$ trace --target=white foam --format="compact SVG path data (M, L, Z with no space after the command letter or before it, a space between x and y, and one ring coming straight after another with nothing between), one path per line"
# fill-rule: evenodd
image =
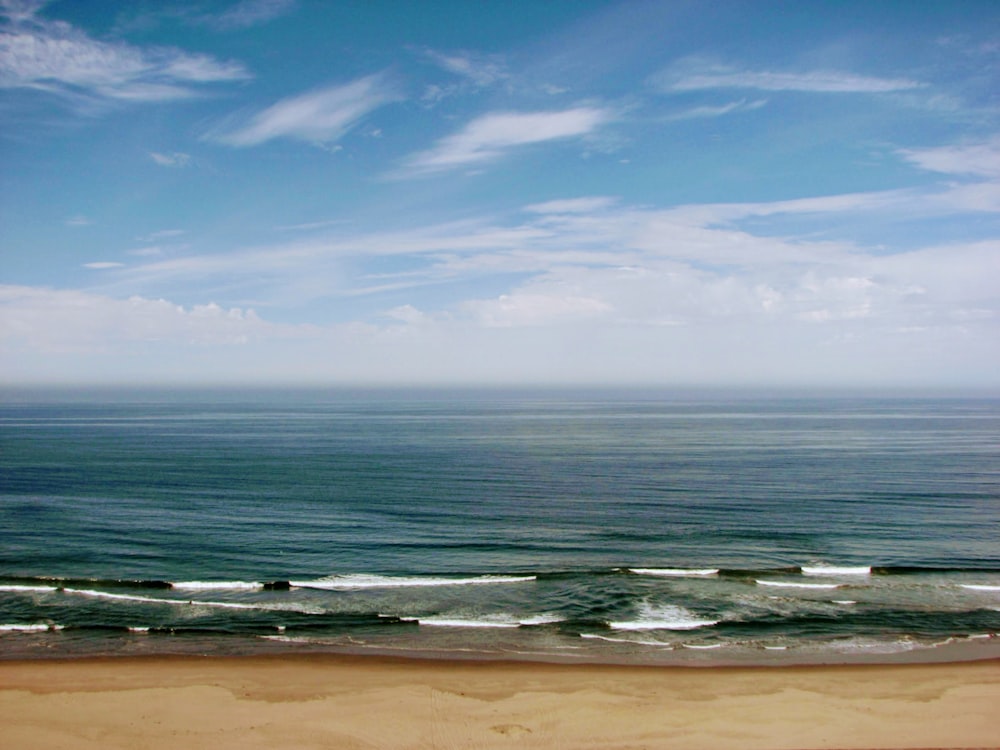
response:
M129 632L139 634L148 634L150 631L150 627L143 627L135 626L128 628Z
M259 638L263 640L275 641L279 642L299 644L315 644L321 642L314 639L299 636L275 635L260 635Z
M656 630L692 630L717 624L718 620L701 619L685 608L673 605L653 606L645 602L640 609L640 616L638 620L624 621L614 621L609 623L610 627L615 630L635 631Z
M1000 585L971 584L961 584L961 588L977 591L1000 592Z
M490 575L461 578L433 577L429 576L411 577L398 577L362 574L353 574L328 577L309 581L290 581L293 587L335 590L404 587L424 587L470 585L505 584L528 582L537 580L536 576L508 576Z
M172 600L134 595L118 594L95 590L68 588L61 589L64 593L102 599L164 604L187 604L187 602L178 600Z
M521 624L517 621L504 618L489 618L475 619L440 617L418 618L418 624L435 627L476 628L517 628Z
M96 590L66 588L61 590L65 593L115 601L127 601L175 606L269 611L292 612L315 615L320 614L325 614L328 610L320 606L311 606L307 604L281 603L276 604L266 603L251 603L208 601L193 599L182 599L162 598L112 593Z
M261 610L284 609L280 607L266 606L242 603L207 601L189 600L187 601L181 601L177 603L189 606L199 606L215 608L253 610Z
M258 582L230 581L187 581L171 583L171 588L179 590L211 591L216 590L253 591L263 590L263 584Z
M280 606L265 606L241 603L170 599L112 593L95 590L64 588L65 593L95 598L117 601L127 601L168 605L175 606L197 606L232 609L285 609Z
M854 605L858 603L854 600L833 600L833 603L841 605Z
M581 634L581 638L599 640L616 643L623 643L670 648L673 648L669 643L647 640L631 638L617 638L593 634L586 634Z
M0 632L38 632L62 630L64 626L44 624L2 624L0 627Z
M540 614L529 617L520 619L518 624L525 626L533 626L557 623L558 622L562 622L565 618L552 614Z
M835 566L817 565L815 566L803 566L801 569L803 574L809 576L867 576L871 575L871 566Z
M836 589L840 587L840 584L825 584L804 583L777 581L772 581L756 579L757 584L762 586L809 589Z
M474 618L439 616L412 618L399 618L404 622L414 622L433 627L493 628L516 628L522 626L542 625L560 622L565 618L552 614L546 613L520 618L510 615L486 615Z
M56 587L52 586L26 585L0 585L0 592L25 593L43 593L54 592L58 590Z
M673 568L628 568L629 572L641 575L657 576L664 577L702 577L718 575L719 569L715 568L695 569Z
M921 648L920 644L914 640L906 639L889 640L883 641L857 637L844 641L830 644L830 649L840 653L861 652L880 654L889 654L906 652Z
M695 650L712 650L722 648L724 644L681 644L683 648Z

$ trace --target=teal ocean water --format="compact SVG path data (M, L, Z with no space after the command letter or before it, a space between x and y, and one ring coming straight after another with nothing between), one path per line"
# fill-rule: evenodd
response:
M803 662L997 655L1000 627L1000 400L808 397L579 390L575 391L360 391L5 394L0 410L0 658L38 658L81 654L335 652L659 663Z

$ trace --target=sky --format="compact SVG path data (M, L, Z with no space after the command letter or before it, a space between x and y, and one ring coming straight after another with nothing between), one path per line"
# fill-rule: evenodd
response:
M605 384L1000 389L1000 4L990 0L852 2L507 0L413 2L290 0L0 0L0 384Z

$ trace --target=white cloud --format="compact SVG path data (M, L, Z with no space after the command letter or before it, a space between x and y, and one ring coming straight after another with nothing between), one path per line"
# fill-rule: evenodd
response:
M721 381L840 378L844 381L925 379L983 380L1000 356L994 345L1000 320L1000 246L991 241L929 246L905 252L779 235L783 215L828 214L830 221L881 211L896 218L908 211L949 210L950 188L938 193L912 191L841 195L768 203L692 206L669 209L629 206L608 196L575 197L529 205L520 222L505 227L486 220L422 227L400 232L335 234L232 254L152 260L112 272L103 294L9 288L0 297L0 326L19 355L8 360L30 362L24 352L80 346L133 357L135 343L172 342L174 361L191 363L190 346L205 352L204 344L246 342L247 367L259 378L308 371L313 378L388 379L401 372L416 380L590 379L623 380L715 376ZM251 316L243 302L249 288L262 303L336 297L371 298L354 322L323 327L273 325ZM186 293L227 303L186 308L156 298L174 298L180 281ZM232 372L232 347L200 356L221 372ZM774 217L765 235L737 222L753 217ZM432 284L448 285L445 297L428 291ZM392 255L408 255L402 267L385 260Z
M1000 182L994 181L985 181L971 184L952 185L938 197L937 202L946 210L965 212L1000 212Z
M605 196L593 196L580 198L556 200L525 206L524 210L529 212L543 214L584 213L588 213L611 207L615 204L617 199Z
M149 246L147 247L139 248L129 251L130 255L141 257L151 257L163 255L163 248L159 246Z
M15 286L0 286L0 340L44 351L101 351L126 342L172 341L187 345L242 344L262 336L275 335L276 329L262 321L253 310L234 308L225 309L212 303L185 308L162 299L149 299L137 296L123 300L81 291Z
M463 311L471 315L479 324L489 327L503 327L549 325L593 318L611 311L611 306L603 300L560 290L542 293L524 288L509 294L505 294L493 299L468 301L462 305Z
M389 309L384 312L385 317L411 325L415 325L423 323L428 320L428 316L417 308L409 304L406 304Z
M157 165L168 167L183 167L189 165L191 161L190 155L182 152L163 153L155 152L150 152L149 156Z
M338 139L360 122L363 117L384 104L398 100L398 95L381 75L365 77L344 85L325 88L285 99L254 115L246 122L213 135L212 139L236 147L254 146L276 138L292 138L316 144L325 144Z
M933 148L901 150L899 153L922 169L949 174L973 175L1000 179L1000 136L996 136L986 142Z
M700 106L667 116L671 120L679 120L721 117L729 114L752 111L764 107L767 103L767 99L748 101L744 99L738 101L716 106Z
M359 321L325 327L269 324L244 308L206 304L186 308L149 295L118 298L86 292L0 287L0 355L15 366L4 377L59 372L58 357L73 355L74 375L157 378L166 368L211 379L274 378L377 382L398 379L445 382L578 381L841 383L986 382L1000 362L994 342L1000 317L1000 253L995 242L948 245L889 255L869 255L854 247L753 236L743 232L670 224L670 212L622 208L593 215L564 214L565 224L542 233L478 229L463 237L448 229L427 230L409 247L428 263L424 276L482 278L483 272L520 270L522 279L498 295L468 296L429 307L410 300L380 313L377 325ZM396 244L384 234L326 248L339 255L354 245L378 253L381 243ZM480 247L478 251L453 256L433 250L435 233L451 248ZM405 297L406 284L397 284L391 298ZM215 271L228 276L235 266L220 264Z
M165 239L173 238L181 236L187 233L186 230L178 229L166 229L155 231L147 235L141 237L137 237L136 240L140 242L148 242L152 243Z
M745 70L700 59L694 58L680 61L656 76L653 80L657 86L667 91L692 91L725 88L826 93L882 93L915 89L924 86L920 82L903 78L879 78L838 71L819 71L789 72Z
M426 85L421 100L424 104L432 106L445 99L453 96L478 92L485 88L507 81L510 77L503 59L497 55L487 55L466 51L446 53L424 48L420 54L439 68L457 77L457 79L444 83L433 83Z
M96 261L94 262L90 262L83 264L83 267L94 270L105 270L109 269L120 268L124 266L124 263L109 261Z
M16 14L8 14L12 22L0 31L0 88L28 88L60 95L72 100L81 95L97 99L144 102L166 101L197 96L199 85L247 79L249 75L243 66L235 62L223 62L204 54L190 53L174 48L141 48L118 42L106 42L94 39L65 22L44 20L33 15L38 5Z
M459 132L441 139L432 149L414 155L405 163L404 174L424 174L484 163L499 158L514 148L548 141L582 137L591 133L611 119L611 113L607 110L594 107L578 107L569 110L525 113L519 112L497 112L484 115L474 120Z
M487 56L466 52L448 54L426 49L425 53L428 58L444 70L467 79L478 87L485 87L508 78L508 74L501 59L496 56Z
M728 308L719 300L746 300L734 308L742 311L762 309L757 289L768 289L768 312L793 316L816 309L834 309L828 305L802 306L824 286L816 281L801 281L810 271L825 279L872 278L882 290L867 250L849 243L778 237L783 216L843 216L850 219L884 212L896 221L907 216L962 215L973 209L998 208L996 194L991 207L977 192L978 205L957 186L939 192L897 191L851 194L754 204L712 204L663 209L622 206L609 196L576 197L526 206L529 219L506 227L480 220L419 227L397 232L358 233L343 225L303 240L214 255L184 255L137 264L115 273L104 289L167 296L181 283L198 288L207 296L230 298L236 289L243 299L296 302L334 297L367 296L446 283L453 286L484 278L519 275L532 283L569 281L567 274L587 271L571 293L540 287L509 289L504 292L516 302L561 294L601 302L631 321L696 320L703 313L711 317ZM377 257L410 256L404 268L394 272L388 262L378 261L379 273L369 273ZM766 234L754 233L752 218L772 217ZM602 288L588 286L597 278L621 293L609 298ZM635 306L645 297L652 301L644 311ZM502 307L494 297L490 304L498 317ZM536 296L514 298L514 290ZM665 309L665 299L673 300L674 307ZM836 303L839 316L847 303ZM902 280L892 289L908 287Z
M266 23L291 11L296 6L296 0L241 0L226 11L216 16L208 17L204 19L209 25L221 30L236 30L248 28Z
M50 1L48 0L0 0L0 15L6 16L11 20L15 22L21 22L29 20L43 7Z

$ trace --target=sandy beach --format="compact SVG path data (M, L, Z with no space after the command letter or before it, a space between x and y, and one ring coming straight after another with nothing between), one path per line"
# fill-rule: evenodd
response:
M940 664L750 668L682 668L431 661L330 656L190 658L163 657L0 662L0 747L21 749L224 748L603 748L983 748L1000 746L1000 662Z

